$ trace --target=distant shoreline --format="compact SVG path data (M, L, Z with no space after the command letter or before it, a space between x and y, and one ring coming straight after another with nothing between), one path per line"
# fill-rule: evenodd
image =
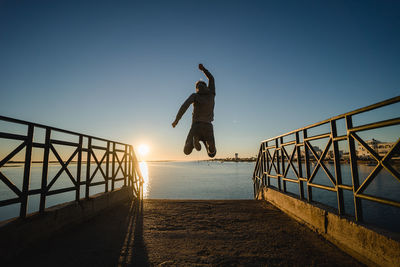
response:
M150 163L173 162L198 162L202 161L207 162L256 162L258 158L251 157L253 158L237 158L239 159L231 158L218 158L214 159L192 160L144 160L144 162ZM357 163L364 165L368 165L373 166L377 165L376 161L372 159L357 159ZM2 167L16 167L23 166L24 161L9 161ZM334 161L331 159L326 159L322 162L329 164L334 164ZM400 163L400 158L391 159L396 165ZM345 160L341 159L339 163L346 164L350 164L349 160ZM44 161L32 161L32 164L42 164ZM60 161L49 161L49 164L58 164ZM70 164L77 164L77 161L71 161ZM315 163L315 160L310 160L311 163ZM96 164L95 160L90 163ZM289 162L286 158L284 162ZM86 161L82 161L82 163L86 164ZM297 162L297 160L293 160L292 162ZM301 162L303 163L306 161L302 160ZM104 164L106 163L101 163Z
M211 161L228 162L254 162L258 159L254 158L237 158L239 159L231 158L224 158L226 159L220 158L221 159L217 158L218 159L210 159L205 161Z

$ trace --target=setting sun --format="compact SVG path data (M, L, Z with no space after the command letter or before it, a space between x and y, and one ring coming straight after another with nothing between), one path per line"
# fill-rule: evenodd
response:
M144 155L148 154L149 150L149 146L145 144L141 144L141 146L140 144L137 151L140 156L146 156Z

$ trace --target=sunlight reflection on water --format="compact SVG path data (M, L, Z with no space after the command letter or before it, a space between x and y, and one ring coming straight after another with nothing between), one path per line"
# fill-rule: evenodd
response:
M143 197L147 197L149 189L149 177L148 166L146 162L144 161L143 161L139 163L139 167L143 178L144 179L143 190Z

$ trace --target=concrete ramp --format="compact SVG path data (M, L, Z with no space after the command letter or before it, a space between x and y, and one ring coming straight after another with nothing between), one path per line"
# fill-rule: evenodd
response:
M132 202L127 202L97 216L82 224L60 232L23 252L21 256L9 263L10 265L51 266L206 266L338 266L360 266L361 264L306 227L301 225L284 213L264 201L248 200L144 200L142 213Z

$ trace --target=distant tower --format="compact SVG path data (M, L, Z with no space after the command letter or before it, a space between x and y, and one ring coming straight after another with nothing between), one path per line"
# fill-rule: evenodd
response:
M235 159L237 162L239 158L238 157L238 153L235 153Z

